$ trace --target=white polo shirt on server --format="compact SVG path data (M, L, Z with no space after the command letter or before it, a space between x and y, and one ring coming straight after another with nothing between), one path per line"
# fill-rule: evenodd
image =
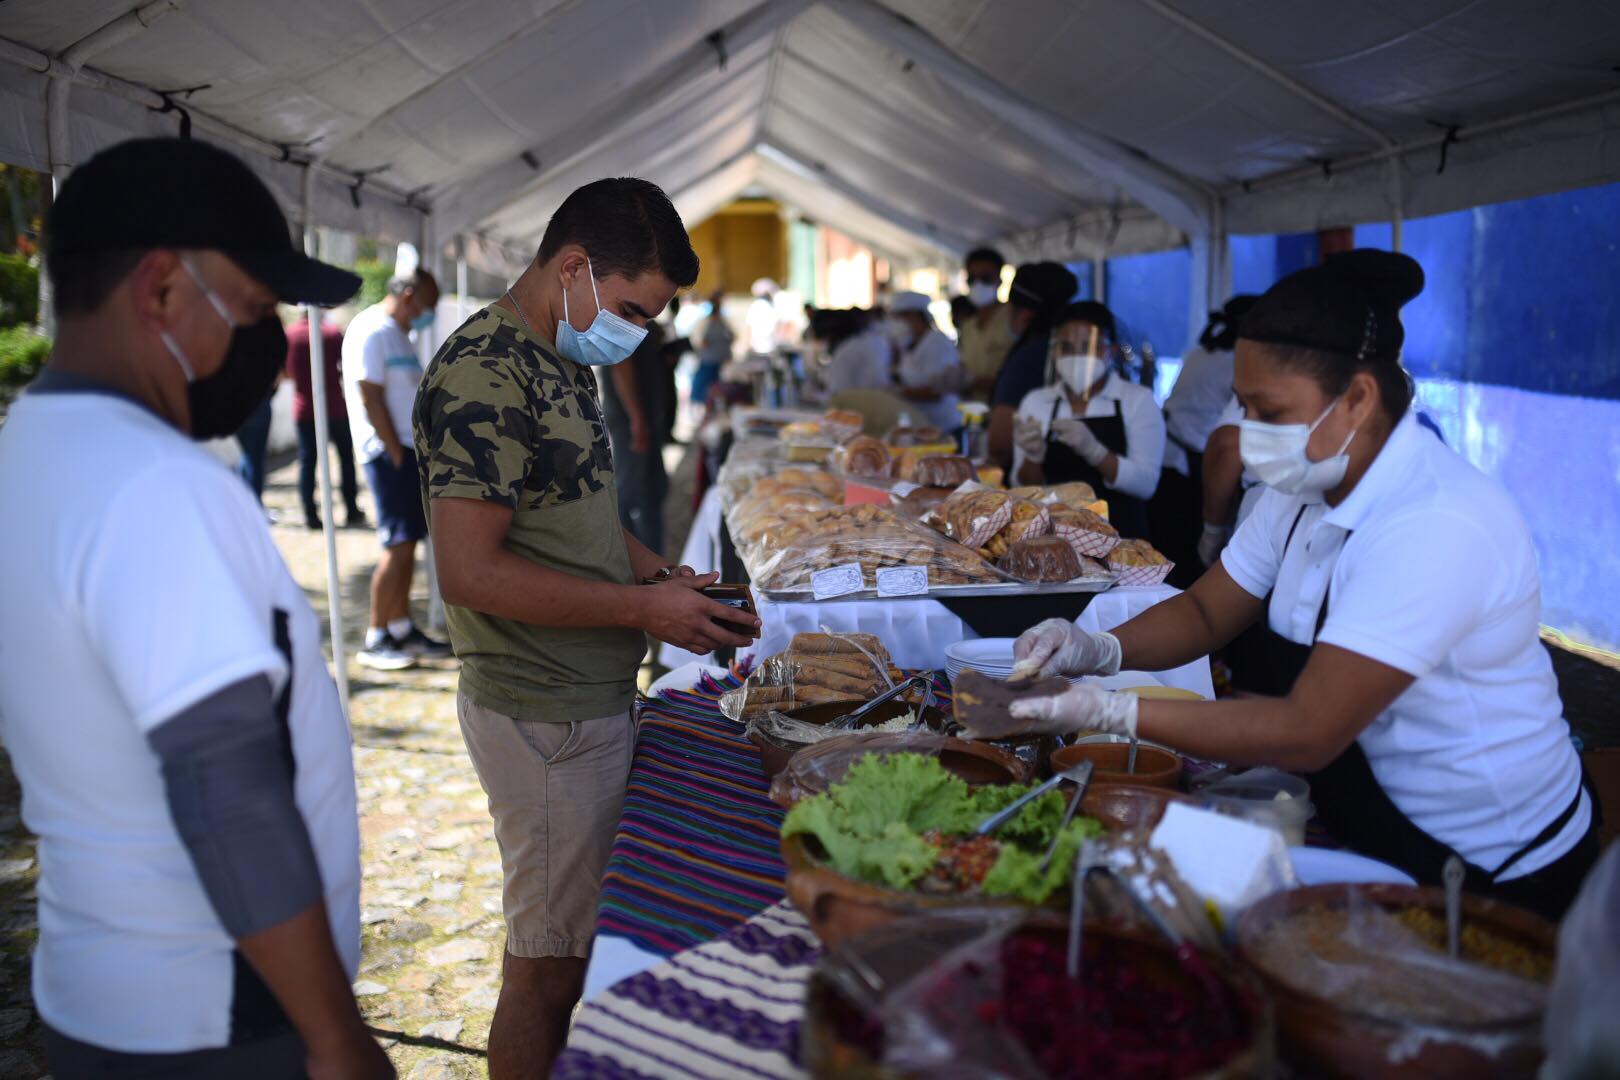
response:
M366 411L359 384L361 380L382 387L389 416L402 445L408 450L412 449L412 416L417 390L423 375L423 368L413 342L379 303L356 314L345 331L342 350L342 367L350 428L356 449L363 461L371 461L384 453L385 447L378 437Z
M100 391L24 393L0 430L0 502L7 522L0 532L0 731L22 785L22 820L39 838L39 939L33 963L33 996L44 1021L76 1040L123 1052L180 1052L228 1044L233 991L233 942L219 922L171 817L159 758L146 741L152 729L236 681L267 675L278 695L290 683L288 725L295 766L294 797L312 839L336 949L352 979L359 953L359 847L351 740L322 651L318 619L272 543L261 511L245 484L195 443L129 399Z
M1224 410L1233 397L1232 390L1234 355L1231 351L1213 351L1196 344L1184 354L1180 373L1164 406L1169 438L1165 452L1164 467L1188 476L1190 463L1185 447L1190 447L1200 454L1204 452L1210 435L1221 423Z
M1564 811L1580 790L1580 773L1546 649L1539 640L1540 589L1536 558L1527 526L1507 492L1422 428L1409 410L1352 492L1339 506L1267 489L1220 557L1236 584L1258 598L1271 595L1270 628L1295 643L1311 643L1322 602L1331 582L1326 623L1317 639L1409 673L1415 681L1357 737L1374 775L1391 799L1416 825L1485 870L1493 870ZM1511 867L1505 881L1533 872L1567 852L1591 824L1591 802L1583 792L1577 812L1555 838ZM1284 545L1297 515L1300 519L1284 558Z
M1125 428L1127 453L1118 457L1118 468L1113 488L1125 494L1144 499L1150 498L1158 486L1166 442L1165 418L1149 389L1110 372L1101 390L1088 401L1084 418L1099 418L1120 415ZM1037 420L1043 436L1049 435L1052 421L1075 417L1068 395L1061 386L1048 386L1028 393L1018 408L1018 416ZM1015 478L1024 463L1024 454L1015 447L1013 473Z

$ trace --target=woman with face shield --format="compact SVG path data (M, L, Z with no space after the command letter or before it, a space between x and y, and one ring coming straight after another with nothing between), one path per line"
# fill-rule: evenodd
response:
M1108 308L1095 300L1070 304L1056 322L1049 342L1048 386L1025 395L1014 423L1014 476L1017 484L1052 484L1085 481L1108 503L1111 522L1125 538L1148 538L1146 503L1157 487L1166 441L1165 420L1149 389L1125 380L1114 370L1115 320Z
M1144 700L1078 683L1062 694L1012 706L1039 731L1106 730L1160 741L1197 756L1242 766L1266 764L1306 774L1319 817L1339 842L1435 886L1453 854L1465 862L1465 887L1559 917L1597 856L1600 811L1572 747L1548 653L1539 640L1540 581L1529 530L1509 494L1420 425L1411 409L1412 386L1399 360L1404 334L1398 311L1424 287L1419 264L1403 255L1361 249L1283 278L1246 315L1237 340L1234 385L1243 406L1241 457L1268 488L1218 560L1190 589L1101 635L1053 619L1026 632L1014 646L1021 670L1064 675L1168 669L1210 653L1259 621L1268 643L1269 694L1208 703Z

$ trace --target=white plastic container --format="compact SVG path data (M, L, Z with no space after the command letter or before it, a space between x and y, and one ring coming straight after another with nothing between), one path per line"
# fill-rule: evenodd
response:
M1212 809L1276 829L1289 845L1302 845L1305 841L1306 824L1314 813L1309 784L1305 780L1274 768L1260 767L1223 779L1203 789L1198 796Z

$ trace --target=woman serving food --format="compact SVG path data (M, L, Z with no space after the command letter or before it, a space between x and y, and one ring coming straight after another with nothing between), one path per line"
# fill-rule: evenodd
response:
M1077 683L1061 695L1020 701L1013 712L1043 732L1099 730L1157 740L1199 756L1239 764L1268 764L1308 774L1319 815L1339 842L1435 885L1452 853L1465 860L1468 887L1557 917L1567 908L1598 852L1599 807L1586 785L1564 720L1548 653L1539 641L1540 581L1528 528L1507 493L1418 424L1409 410L1412 384L1398 360L1404 336L1398 310L1424 287L1419 264L1403 255L1358 249L1278 281L1246 317L1237 342L1234 387L1246 413L1241 425L1241 457L1269 488L1219 559L1189 590L1105 634L1090 634L1058 619L1041 623L1017 639L1018 673L1081 675L1174 668L1221 647L1264 616L1269 696L1205 703L1146 700Z

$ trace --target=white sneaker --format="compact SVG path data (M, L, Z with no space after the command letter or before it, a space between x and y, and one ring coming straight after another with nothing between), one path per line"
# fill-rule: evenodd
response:
M356 654L356 660L360 665L374 669L391 671L408 669L416 665L416 658L407 652L390 635L386 635L375 644L364 648Z

